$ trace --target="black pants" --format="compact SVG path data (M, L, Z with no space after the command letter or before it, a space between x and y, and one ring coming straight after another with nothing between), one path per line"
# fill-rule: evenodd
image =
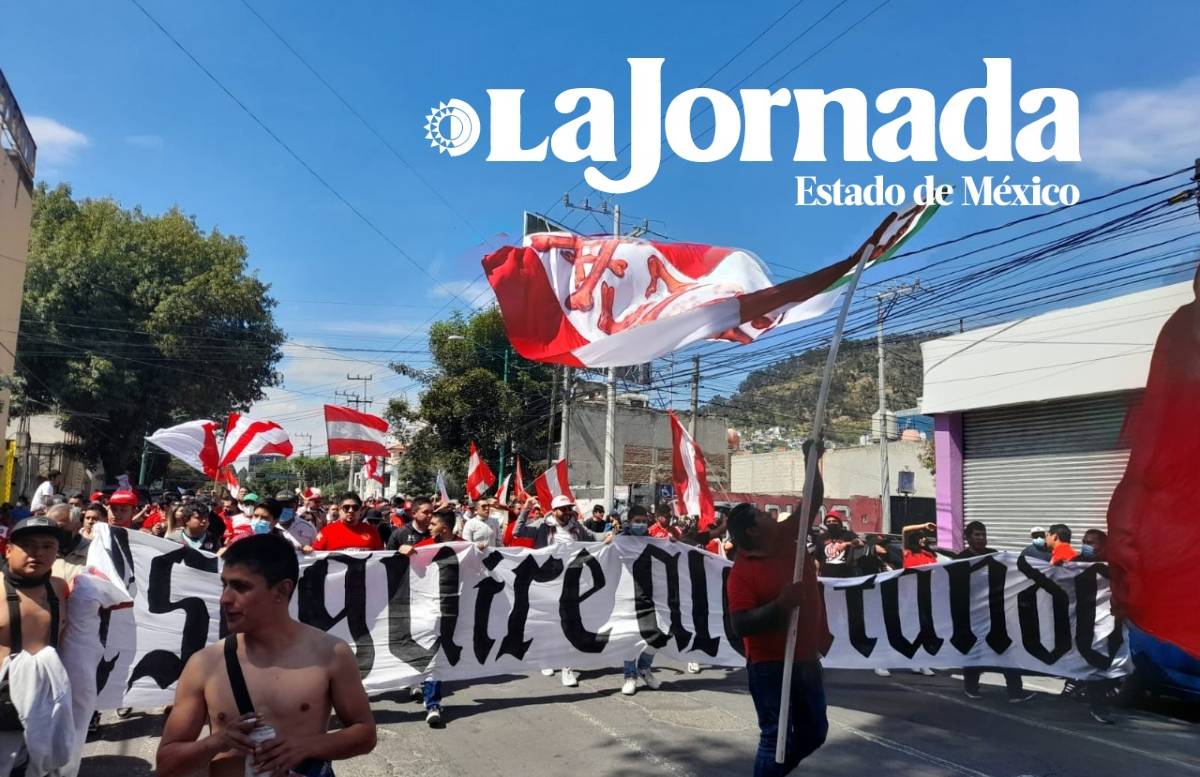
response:
M1004 677L1009 698L1018 698L1023 692L1023 686L1022 675L1018 670L1002 669L1001 671ZM964 690L971 693L979 693L980 676L984 670L983 668L964 668L963 673Z

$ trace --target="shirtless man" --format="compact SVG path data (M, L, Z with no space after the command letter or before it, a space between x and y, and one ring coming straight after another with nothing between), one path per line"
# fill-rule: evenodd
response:
M229 547L223 558L221 605L231 636L192 655L179 679L174 706L166 722L157 755L157 774L161 777L201 774L243 776L248 756L259 775L331 777L330 762L371 752L376 742L376 728L354 656L345 642L292 619L287 608L300 576L294 547L285 538L272 534L250 536ZM227 641L232 640L235 672L239 666L248 695L248 705L237 702L227 659ZM273 727L275 737L256 744L250 733L259 725ZM327 731L331 708L343 725L339 731ZM209 725L210 736L200 738L205 722Z
M6 565L3 571L5 594L15 591L18 599L20 626L15 635L12 626L12 605L0 607L0 663L13 652L25 651L32 654L51 644L65 630L67 586L64 580L50 576L56 559L62 532L53 520L44 516L33 516L19 521L13 529L5 553ZM57 629L52 629L52 612L57 612L59 623ZM20 644L14 646L14 638L19 636Z

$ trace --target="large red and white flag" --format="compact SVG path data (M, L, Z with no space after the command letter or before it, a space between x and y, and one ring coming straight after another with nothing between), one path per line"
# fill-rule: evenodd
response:
M388 422L383 418L341 406L326 404L324 408L327 437L328 455L336 455L354 453L362 453L368 456L388 457L389 452L385 444L385 435L388 430Z
M520 458L515 456L515 476L513 496L514 500L524 504L530 497L523 484L523 472Z
M466 485L469 498L477 501L496 481L495 476L477 451L476 445L473 441L470 445L470 453Z
M562 459L555 463L552 467L541 474L533 483L536 494L543 511L550 512L553 498L557 496L564 495L575 501L569 485L568 460Z
M252 455L279 455L287 457L293 454L293 447L288 436L281 426L276 422L256 419L237 413L232 413L226 425L218 468L238 465L247 461Z
M669 414L672 429L673 447L673 482L677 509L680 515L698 516L698 528L702 531L707 530L715 521L715 509L706 474L706 464L701 450L672 410Z
M887 260L938 208L921 205L889 215L855 254L804 277L774 285L762 261L746 250L687 243L666 243L612 236L585 237L566 233L537 233L526 236L523 246L503 247L482 260L485 274L496 295L510 341L523 358L578 367L609 367L645 363L700 340L713 339L745 344L776 327L818 317L832 307L860 258L865 256L868 268Z
M160 429L145 439L209 478L215 478L218 470L220 451L216 436L219 423L209 420L195 420Z

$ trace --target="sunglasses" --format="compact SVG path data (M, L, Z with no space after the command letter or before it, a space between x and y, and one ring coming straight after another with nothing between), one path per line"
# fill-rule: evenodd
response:
M345 512L354 512L358 511L361 507L361 505L353 504L344 504L340 506L341 510Z

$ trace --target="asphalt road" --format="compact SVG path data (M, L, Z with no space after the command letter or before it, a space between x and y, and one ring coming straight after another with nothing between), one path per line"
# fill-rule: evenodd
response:
M620 695L621 672L582 672L579 688L563 688L557 676L509 676L447 686L444 729L432 730L424 722L423 708L405 693L380 697L374 704L380 743L372 754L338 765L339 775L414 777L494 777L498 775L643 775L683 777L750 774L759 733L743 670L706 669L701 675L686 675L680 666L667 663L658 672L664 683L658 692L640 688L635 697ZM972 777L1151 775L1200 775L1200 718L1194 709L1167 708L1168 712L1116 710L1117 725L1105 726L1091 721L1084 703L1058 697L1061 681L1029 678L1026 687L1040 694L1022 706L1007 703L1000 676L984 675L984 701L971 701L962 695L960 677L944 673L932 678L897 672L888 680L863 671L826 671L831 729L826 745L802 764L796 775L964 775ZM85 777L137 777L151 774L162 715L135 713L125 721L105 712L100 733L88 744L81 774Z

